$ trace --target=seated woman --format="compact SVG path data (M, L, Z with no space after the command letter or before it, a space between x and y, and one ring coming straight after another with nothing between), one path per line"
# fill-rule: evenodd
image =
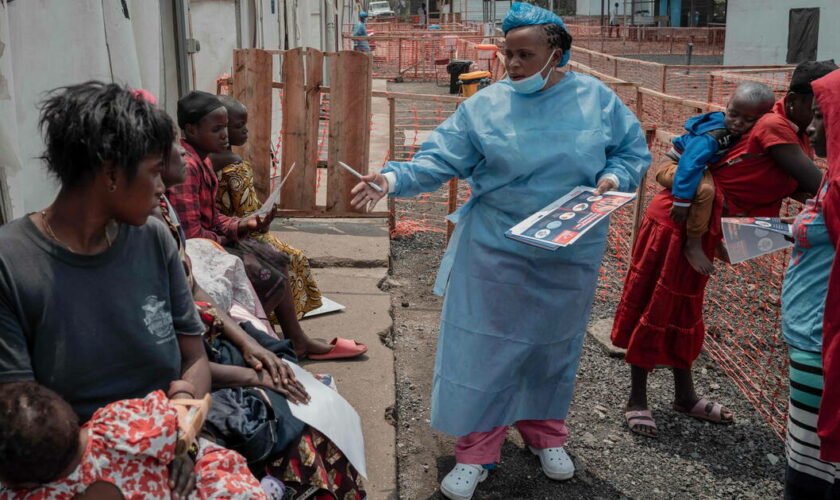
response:
M255 192L252 167L237 154L228 149L226 152L208 155L219 179L219 187L216 201L220 211L224 216L243 218L249 217L260 208L261 204ZM308 261L303 252L285 243L266 230L251 233L251 237L270 244L289 257L289 284L293 293L295 306L299 319L309 312L322 306L321 294L312 274ZM218 96L228 112L228 134L230 146L242 146L248 141L248 110L242 103L230 96Z
M154 391L164 390L172 400L201 398L210 390L210 371L201 336L205 329L194 307L177 249L166 227L157 220L146 221L164 188L160 175L173 140L173 124L167 115L119 85L91 82L55 90L45 101L39 118L46 145L44 156L47 168L60 182L59 194L48 208L0 226L0 384L34 380L60 394L84 423L99 409L117 400L143 397ZM188 496L193 486L194 465L188 456L178 456L170 465L170 487L176 496Z
M279 341L255 328L256 321L237 323L223 308L219 308L204 290L193 280L193 294L206 326L205 337L212 360L210 364L213 382L214 400L229 402L232 396L223 390L234 388L262 387L264 393L277 392L294 404L307 403L310 397L281 357L295 362L294 352L289 341ZM285 402L269 396L277 423L274 434L275 444L269 457L255 456L247 450L242 450L257 475L261 477L265 474L281 479L287 487L297 491L316 486L320 492L314 498L328 498L333 493L342 498L357 500L366 496L360 475L340 451L329 439L292 416ZM167 189L178 185L185 180L185 150L176 140L161 176ZM177 216L170 208L166 197L161 195L160 210L155 212L168 226L179 247L184 248L187 244ZM218 438L232 443L240 441L235 434L240 429L230 429L226 415L214 415L210 414L211 428ZM192 276L192 261L183 254L187 275ZM283 300L289 304L292 299L288 289Z
M170 500L170 488L166 483L166 467L176 458L181 431L179 412L174 403L161 391L155 391L143 398L115 401L98 410L88 422L81 426L72 408L55 392L34 381L7 383L0 394L0 413L4 419L0 431L0 479L6 486L0 485L0 500L48 498L54 500L75 499L97 483L113 484L124 498L134 498ZM190 498L229 498L234 492L237 499L261 500L267 498L242 456L200 438L192 452L196 460L195 493Z
M193 91L178 102L178 121L184 137L182 144L188 153L185 182L168 190L168 198L177 213L187 238L206 238L218 242L243 259L251 281L254 285L266 310L274 312L285 336L293 341L297 355L318 359L355 357L367 351L366 346L348 340L336 338L332 344L309 338L299 325L294 303L281 301L287 287L288 257L271 246L248 237L252 232L267 230L274 214L264 216L252 215L244 219L225 216L219 213L215 203L219 182L209 162L208 154L225 152L228 146L227 111L217 97L209 93Z

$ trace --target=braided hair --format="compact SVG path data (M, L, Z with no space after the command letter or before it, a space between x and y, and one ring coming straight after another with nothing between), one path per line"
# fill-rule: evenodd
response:
M543 24L543 29L549 45L552 49L561 49L565 55L565 53L570 50L572 42L572 37L564 28L556 24Z

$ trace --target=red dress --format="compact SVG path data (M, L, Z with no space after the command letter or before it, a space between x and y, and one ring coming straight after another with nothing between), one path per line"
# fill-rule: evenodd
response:
M840 462L840 261L835 259L829 278L829 287L824 312L822 356L823 360L824 384L817 425L817 433L820 439L820 458L825 461ZM812 86L823 117L827 139L828 157L828 187L823 204L827 228L836 249L840 243L840 71L836 70L826 76L813 82Z
M650 370L659 365L688 370L702 349L705 331L702 314L705 288L709 278L694 271L684 256L685 228L674 223L668 216L673 200L670 190L663 190L654 197L647 208L632 252L631 263L626 279L621 300L616 310L612 333L613 345L627 349L625 359L628 363ZM783 199L796 191L797 183L777 166L768 152L769 147L780 144L798 144L807 154L812 155L807 136L785 117L783 100L779 100L770 112L758 121L748 136L741 139L721 161L711 167L716 189L716 197L709 230L703 237L702 247L711 260L721 239L720 222L725 198L729 213L759 216L777 216Z

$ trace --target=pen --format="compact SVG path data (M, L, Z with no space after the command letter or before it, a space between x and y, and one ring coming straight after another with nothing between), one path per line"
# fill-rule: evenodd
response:
M338 161L338 164L346 170L348 171L361 180L362 175L351 167L342 161ZM367 181L366 184L380 193L384 192L383 188L371 181Z

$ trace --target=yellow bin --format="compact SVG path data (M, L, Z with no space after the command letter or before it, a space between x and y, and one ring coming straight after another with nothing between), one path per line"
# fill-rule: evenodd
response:
M491 83L491 73L488 71L475 71L473 72L460 74L459 83L461 87L461 94L465 97L469 97L476 93L480 89L485 87Z

